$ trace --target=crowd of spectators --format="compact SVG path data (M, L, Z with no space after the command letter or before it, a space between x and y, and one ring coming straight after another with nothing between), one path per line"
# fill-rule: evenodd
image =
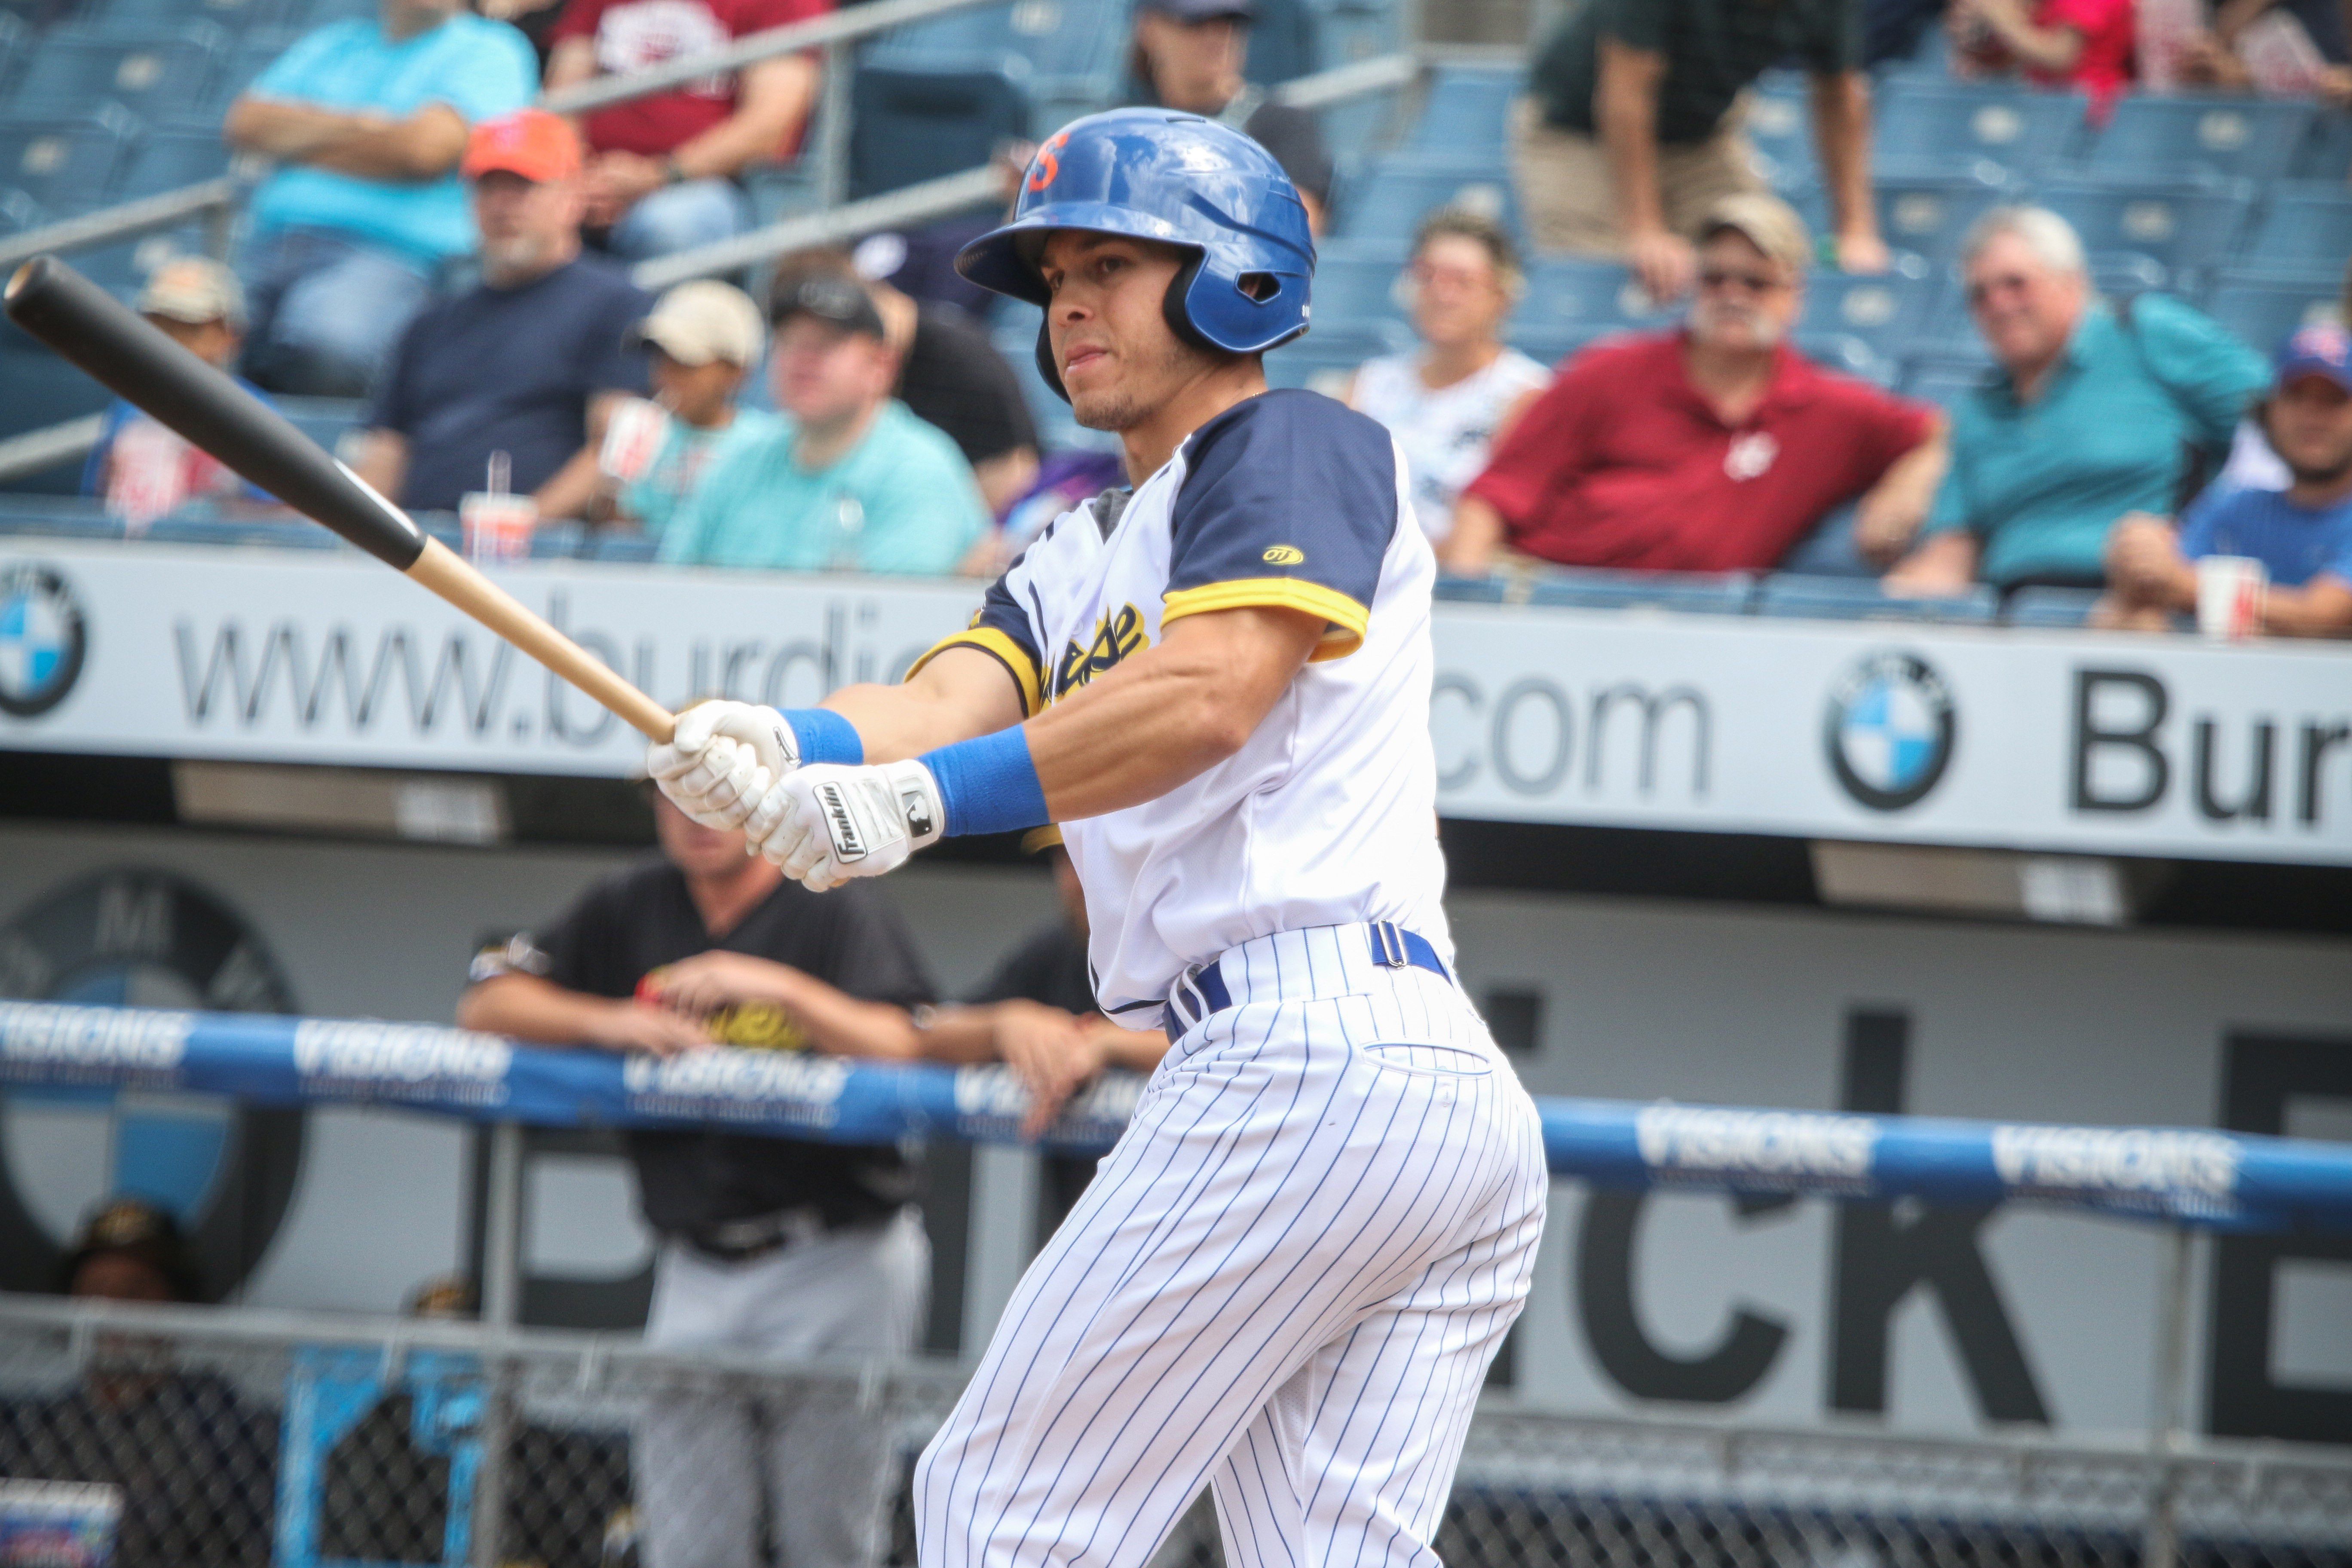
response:
M2164 291L2102 299L2078 237L2054 212L2003 206L1977 222L1958 257L1969 316L1993 366L1944 414L1828 368L1793 342L1811 272L1887 269L1871 174L1872 65L1939 28L1956 76L2009 75L2083 93L2095 120L2145 82L2352 96L2341 0L1589 0L1536 42L1509 133L1519 216L1536 255L1616 258L1650 300L1683 311L1673 329L1607 338L1546 367L1506 341L1527 275L1512 230L1481 210L1429 213L1396 284L1417 342L1363 362L1334 393L1392 429L1407 459L1416 519L1457 575L1522 563L1638 570L1762 573L1825 561L1915 597L2048 585L2105 591L2111 624L2153 626L2182 613L2182 577L2231 496L2283 496L2262 537L2301 529L2327 605L2342 557L2315 447L2291 460L2269 433L2335 385L2270 385L2265 353ZM1051 451L978 302L945 269L957 226L785 257L756 277L691 283L656 300L629 282L626 263L740 235L751 222L745 174L798 152L822 84L815 55L789 54L564 118L528 105L537 94L653 68L824 11L816 0L383 0L376 17L334 23L298 40L230 106L223 134L270 160L235 274L190 260L157 271L139 306L161 328L269 393L364 398L354 467L412 510L449 511L485 489L524 498L539 518L639 532L658 561L707 567L990 574L1063 507L1120 478L1099 451ZM1257 0L1136 0L1122 98L1219 118L1264 142L1294 176L1319 234L1334 213L1333 161L1315 116L1273 100L1246 77ZM135 527L192 500L234 512L268 500L120 405L84 482ZM1760 73L1793 62L1808 74L1826 230L1817 235L1767 189L1743 125ZM2284 51L2320 63L2286 86L2263 65ZM2278 628L2320 632L2335 622L2287 607Z

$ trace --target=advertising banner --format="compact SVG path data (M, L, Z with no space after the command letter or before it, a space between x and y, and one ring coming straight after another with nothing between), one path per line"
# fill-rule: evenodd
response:
M2339 647L1979 627L1440 604L1432 713L1443 812L1461 817L2173 857L2352 865L2352 657ZM640 750L623 724L416 586L352 555L12 539L0 542L0 748L501 773L620 775ZM502 584L661 701L712 693L779 705L811 704L844 683L896 678L924 647L964 624L980 596L977 584L681 571L578 563L521 563L498 572Z

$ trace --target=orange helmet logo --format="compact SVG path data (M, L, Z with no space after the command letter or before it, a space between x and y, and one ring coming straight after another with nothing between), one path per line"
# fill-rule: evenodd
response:
M1040 148L1034 160L1026 182L1026 189L1033 194L1045 189L1057 178L1059 170L1056 153L1066 142L1067 132L1061 132L1048 139Z

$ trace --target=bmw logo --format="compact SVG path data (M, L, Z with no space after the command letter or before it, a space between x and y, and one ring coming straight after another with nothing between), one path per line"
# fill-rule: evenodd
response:
M28 562L0 567L0 711L22 720L36 717L55 707L70 690L81 670L86 650L86 631L80 608L64 577L55 569Z
M1881 651L1865 657L1846 671L1832 689L1826 717L1825 745L1832 773L1849 795L1864 807L1885 813L1907 808L1925 797L1944 775L1953 752L1956 726L1952 695L1940 676L1922 659L1906 652Z

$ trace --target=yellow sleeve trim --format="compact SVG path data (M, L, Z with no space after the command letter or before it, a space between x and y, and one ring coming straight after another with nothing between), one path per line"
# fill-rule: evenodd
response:
M908 668L906 679L910 679L933 658L952 647L971 647L992 656L1003 666L1018 687L1024 718L1034 716L1041 710L1041 673L1035 661L1013 638L994 627L978 626L950 636L929 648Z
M1320 641L1309 662L1342 658L1360 647L1369 623L1369 609L1347 595L1311 581L1294 578L1262 578L1226 581L1165 594L1161 625L1192 615L1244 607L1263 606L1296 609L1319 616L1328 623Z

